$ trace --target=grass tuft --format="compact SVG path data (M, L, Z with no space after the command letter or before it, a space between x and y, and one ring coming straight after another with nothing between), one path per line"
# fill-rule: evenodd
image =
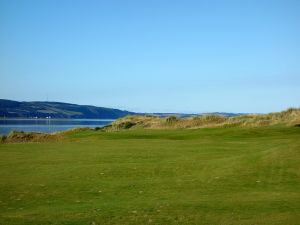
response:
M53 141L57 141L63 139L63 133L55 133L51 134L34 132L13 131L12 131L6 136L2 136L1 139L1 143L11 143L30 142L38 142Z

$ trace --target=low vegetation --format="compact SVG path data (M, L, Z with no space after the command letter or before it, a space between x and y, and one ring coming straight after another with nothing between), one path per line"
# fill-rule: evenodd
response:
M62 140L64 137L64 133L55 133L51 134L34 132L28 132L16 131L12 131L9 135L5 136L6 135L0 137L0 143L10 143L29 142L45 142Z
M145 116L127 116L123 118L117 120L113 122L111 126L106 127L105 130L112 131L116 130L129 129L145 128L152 129L163 129L192 128L215 127L253 127L275 125L277 124L294 125L296 126L300 124L300 109L295 108L291 108L285 111L277 113L263 114L251 114L229 117L222 116L218 115L206 115L184 118L178 118L174 116L163 118L156 116L149 115Z

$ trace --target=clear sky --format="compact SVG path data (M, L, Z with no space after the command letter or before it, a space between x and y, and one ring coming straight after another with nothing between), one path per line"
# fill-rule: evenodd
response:
M300 0L247 0L243 1L189 0L96 0L68 0L35 0L0 0L0 98L25 101L40 100L58 101L118 108L142 112L186 112L190 113L222 111L231 112L264 112L279 111L289 107L300 107Z

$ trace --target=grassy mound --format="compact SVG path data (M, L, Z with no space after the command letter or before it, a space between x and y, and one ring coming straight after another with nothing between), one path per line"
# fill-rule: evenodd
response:
M13 131L7 136L1 136L0 143L9 143L28 142L38 142L53 141L57 141L63 139L63 134L57 133L50 134L44 133L33 132Z
M187 118L178 118L173 116L165 118L161 118L157 116L127 116L123 118L117 120L113 122L111 126L107 127L106 130L110 131L110 130L135 129L139 128L162 129L194 128L213 127L255 127L273 125L279 124L292 125L300 125L300 108L291 108L285 111L277 113L261 114L251 114L231 117L227 117L218 115L206 115Z

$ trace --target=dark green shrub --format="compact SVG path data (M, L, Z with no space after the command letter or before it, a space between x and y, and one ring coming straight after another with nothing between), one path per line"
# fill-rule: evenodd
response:
M8 137L4 135L0 137L0 142L5 142L7 138Z
M170 116L166 118L166 122L169 124L171 124L178 121L178 118L175 116Z
M126 121L124 122L123 122L117 125L117 128L120 129L128 129L136 125L136 123L130 121Z

